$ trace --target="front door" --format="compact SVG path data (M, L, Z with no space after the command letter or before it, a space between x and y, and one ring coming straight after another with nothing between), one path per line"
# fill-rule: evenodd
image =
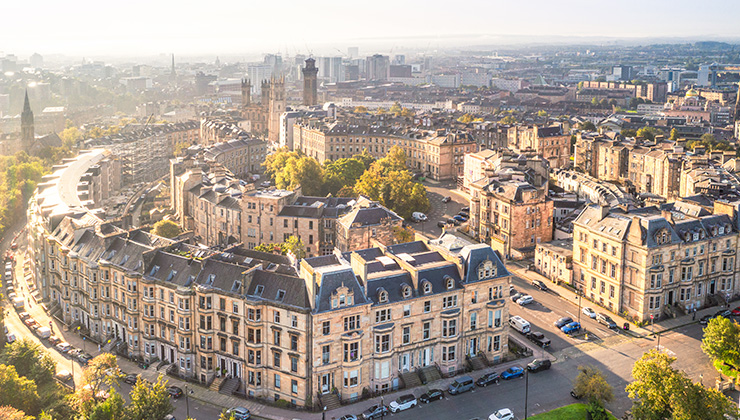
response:
M401 356L400 368L401 372L408 372L410 367L409 353L406 353Z
M709 292L710 294L714 294L715 292L716 281L714 280L713 279L710 283L710 288Z
M669 305L672 305L673 303L673 291L669 291L667 295L666 303Z
M473 357L477 354L478 342L477 337L476 337L469 339L469 354L472 358Z
M433 362L433 353L431 348L424 348L421 355L420 362L422 366L428 366L432 364Z
M170 349L170 360L168 360L172 363L176 362L175 361L174 349Z
M161 345L161 360L166 360L166 353L164 345Z
M328 393L330 389L330 374L323 374L321 378L321 392L324 393Z
M239 378L240 378L239 370L239 366L236 362L232 362L232 376Z

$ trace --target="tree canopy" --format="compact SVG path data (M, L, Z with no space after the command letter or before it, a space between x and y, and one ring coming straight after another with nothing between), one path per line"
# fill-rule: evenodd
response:
M173 238L177 236L181 233L180 227L174 222L170 220L160 220L154 224L153 231L154 234L165 238Z
M579 366L578 369L579 372L574 383L574 392L579 395L589 400L602 404L613 400L613 391L611 386L606 380L602 372L596 368L591 366Z
M651 141L655 139L656 136L665 134L661 130L654 127L649 126L645 126L637 130L636 135L637 137L641 137Z
M33 381L38 385L42 385L53 380L53 376L56 371L56 364L48 353L33 341L25 338L16 341L6 346L0 356L0 363L14 366L19 376L25 377Z
M626 386L626 390L629 397L633 400L632 413L636 420L660 420L664 419L677 420L703 419L715 420L738 419L738 407L719 391L707 388L700 384L694 383L684 373L673 368L674 358L655 350L651 350L643 355L634 365L632 372L634 381Z
M712 319L704 329L704 336L701 346L703 352L709 356L720 370L724 371L734 377L740 372L740 325L724 317L717 317Z
M587 131L592 132L597 130L597 129L593 122L589 121L585 121L581 123L580 123L578 128L583 131Z
M127 409L127 420L138 420L161 419L175 410L167 391L167 382L161 374L155 383L149 384L139 377L136 383L130 393L130 403Z
M0 364L0 402L0 406L9 406L22 411L27 414L34 415L39 411L39 396L37 392L37 385L31 380L25 377L19 376L15 368L16 367Z

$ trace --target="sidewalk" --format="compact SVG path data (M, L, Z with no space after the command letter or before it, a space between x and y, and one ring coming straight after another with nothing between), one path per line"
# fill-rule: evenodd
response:
M717 307L711 307L698 310L694 319L693 314L676 317L659 321L652 325L648 325L645 327L639 327L630 321L617 314L609 312L609 316L620 326L626 322L630 322L630 329L628 333L643 338L649 338L656 333L660 333L697 322L705 315L713 314L720 309ZM578 295L570 288L556 284L546 277L534 271L521 267L518 262L508 262L507 267L511 273L530 282L534 280L539 280L545 282L550 290L562 299L578 304ZM582 296L581 302L582 306L587 306L591 304L601 307L597 304Z

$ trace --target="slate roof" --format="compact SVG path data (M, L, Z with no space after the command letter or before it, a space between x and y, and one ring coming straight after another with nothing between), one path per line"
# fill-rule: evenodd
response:
M257 269L259 270L252 270L247 276L248 288L245 293L251 298L258 298L264 300L280 303L304 309L310 308L310 298L303 279L298 277L271 272ZM256 294L257 286L261 286L261 292L259 296ZM284 291L282 298L279 298L279 291Z
M382 206L378 205L377 206L367 207L355 207L347 214L340 219L341 224L348 227L358 225L362 227L375 225L379 225L384 220L390 219L390 221L399 221L403 220L402 218L392 211Z
M203 262L163 251L157 251L151 260L144 269L144 277L156 280L179 287L187 287L191 286L202 268Z
M353 306L363 305L369 303L365 296L359 281L348 266L347 269L324 274L322 277L321 282L316 298L315 312L324 312L332 310L331 305L331 300L332 294L335 290L343 285L349 289L349 291L353 293L354 297Z
M498 278L505 277L510 275L499 254L493 250L490 246L483 244L474 244L463 247L460 253L464 264L464 283L471 283L480 281L478 268L481 263L490 260L496 268L496 275L492 278Z

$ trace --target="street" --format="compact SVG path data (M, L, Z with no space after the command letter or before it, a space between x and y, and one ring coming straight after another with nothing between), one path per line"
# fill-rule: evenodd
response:
M455 182L450 182L439 184L432 184L425 181L424 185L427 191L427 195L430 205L430 209L426 214L428 218L427 222L413 223L413 228L425 234L429 237L435 238L440 236L443 229L437 226L438 221L445 221L450 218L459 213L463 207L468 207L469 203L467 197L455 190ZM447 203L442 202L443 198L448 196L452 199Z

